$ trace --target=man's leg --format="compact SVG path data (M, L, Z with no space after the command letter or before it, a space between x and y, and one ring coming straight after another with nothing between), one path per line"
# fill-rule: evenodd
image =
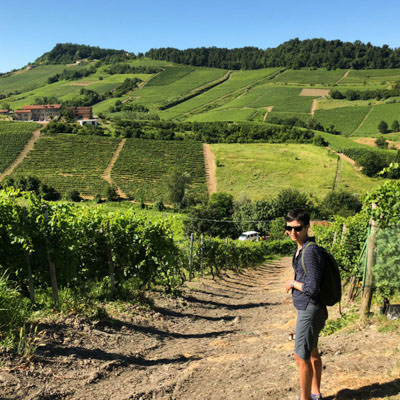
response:
M310 359L313 371L312 380L311 392L315 394L319 394L320 392L321 377L322 371L322 363L320 355L317 347L315 348L314 348L311 354L311 359Z
M295 357L298 368L299 379L300 383L301 396L301 400L311 400L311 391L313 379L313 366L311 360L305 360L301 358L295 353Z

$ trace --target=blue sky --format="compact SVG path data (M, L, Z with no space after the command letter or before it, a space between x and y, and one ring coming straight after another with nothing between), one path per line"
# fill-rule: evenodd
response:
M55 44L69 42L144 53L151 48L172 47L183 49L192 47L211 46L232 48L247 46L254 46L264 49L277 46L285 41L297 37L301 39L318 38L333 40L370 42L374 45L388 44L392 48L400 47L400 31L397 26L400 13L400 0L394 0L338 0L334 1L262 0L195 0L113 0L69 0L65 2L54 0L20 0L16 2L0 0L0 30L2 38L0 42L0 72L7 72L15 68L20 68L53 48Z

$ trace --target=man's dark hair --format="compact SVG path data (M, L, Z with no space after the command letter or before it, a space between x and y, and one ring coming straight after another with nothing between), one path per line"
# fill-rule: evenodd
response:
M303 226L306 226L310 224L310 216L306 210L302 209L293 209L288 212L286 216L286 220L287 222L291 222L295 220L299 221Z

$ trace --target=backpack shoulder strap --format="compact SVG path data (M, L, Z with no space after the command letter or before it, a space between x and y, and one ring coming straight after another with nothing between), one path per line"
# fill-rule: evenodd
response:
M302 251L301 260L302 267L305 274L306 273L306 269L304 261L304 253L307 248L313 245L317 246L315 242L309 242L309 244L308 242Z

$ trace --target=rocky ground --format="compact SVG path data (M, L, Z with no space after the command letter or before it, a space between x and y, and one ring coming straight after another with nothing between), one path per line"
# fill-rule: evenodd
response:
M293 331L296 317L290 298L284 291L284 282L291 277L290 258L283 259L236 274L229 272L216 281L206 278L198 279L185 285L181 296L175 298L155 294L155 308L149 310L127 305L115 308L107 322L93 322L72 316L60 321L40 325L43 346L38 348L31 362L23 364L7 354L3 354L0 369L0 399L113 399L117 400L140 399L180 400L265 399L296 399L298 392L297 374L293 358L293 342L288 339L289 333ZM324 398L329 400L340 399L400 399L400 331L379 332L377 325L371 324L365 328L357 327L321 338L320 345L324 366L322 387ZM334 317L338 309L334 307L329 313Z

